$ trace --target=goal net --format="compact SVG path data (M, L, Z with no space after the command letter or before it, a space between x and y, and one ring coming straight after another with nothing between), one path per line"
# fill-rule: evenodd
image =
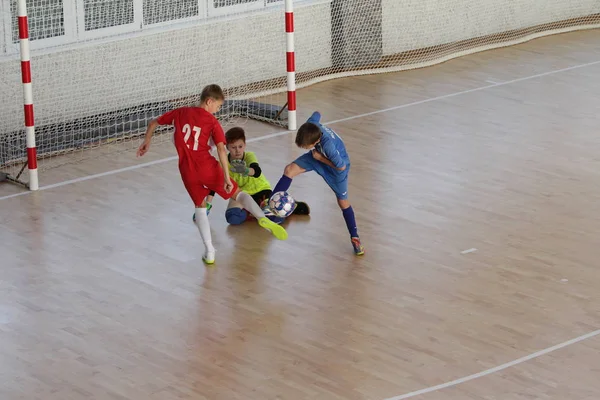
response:
M202 86L216 82L225 89L228 100L218 116L225 126L251 118L287 127L287 109L286 37L283 0L27 0L37 154L41 170L91 157L104 156L136 147L149 120L174 107L197 104ZM305 0L294 2L295 87L300 88L337 77L395 71L423 67L475 52L519 43L540 36L573 30L600 27L600 2L596 0L499 1L495 0ZM0 171L27 184L27 170L22 173L27 157L23 118L23 89L21 78L16 0L0 0L0 122ZM158 135L157 140L170 140L169 135Z

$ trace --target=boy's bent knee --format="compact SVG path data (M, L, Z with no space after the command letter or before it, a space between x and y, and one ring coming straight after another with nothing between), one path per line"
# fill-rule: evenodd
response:
M232 225L238 225L243 223L247 218L247 213L244 209L238 208L229 208L231 209L227 209L225 214L227 222Z
M294 163L291 163L285 166L284 173L287 177L292 178L301 173L305 171L298 165Z

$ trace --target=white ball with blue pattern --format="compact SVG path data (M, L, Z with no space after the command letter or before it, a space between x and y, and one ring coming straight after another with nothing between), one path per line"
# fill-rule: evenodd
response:
M280 191L273 194L269 201L269 208L276 216L285 218L292 214L294 210L295 206L295 200L288 192L284 191Z

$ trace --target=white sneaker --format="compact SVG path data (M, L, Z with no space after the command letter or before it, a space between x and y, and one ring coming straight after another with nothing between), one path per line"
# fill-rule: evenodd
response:
M215 250L210 251L206 250L202 258L203 262L210 265L210 264L214 264L215 260L215 256L216 250Z

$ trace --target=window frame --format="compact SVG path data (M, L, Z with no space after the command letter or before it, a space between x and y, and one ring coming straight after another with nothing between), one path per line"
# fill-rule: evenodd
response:
M31 40L30 38L29 44L30 50L36 50L71 43L77 40L77 25L75 22L76 11L74 5L73 0L62 0L64 29L64 35L41 39ZM4 27L3 40L4 54L9 55L19 54L19 41L13 44L12 35L13 24L18 24L16 16L13 20L10 8L10 0L0 0L1 4L0 8L3 12L4 18ZM30 14L28 9L28 19Z
M142 29L143 9L143 0L133 0L133 22L126 24L96 29L89 31L85 31L85 9L84 0L75 0L76 8L76 13L75 17L78 25L77 39L87 40L133 32Z
M92 31L85 31L85 13L84 0L62 0L63 9L64 35L44 39L30 40L30 47L32 51L49 49L59 46L77 44L81 41L92 41L96 39L109 39L114 36L130 33L151 33L155 28L159 29L192 23L196 21L207 22L216 18L235 18L247 13L283 6L284 0L269 3L265 0L257 0L251 3L229 5L218 8L214 8L214 0L197 0L198 6L198 15L189 17L176 19L149 24L145 24L143 20L143 6L144 0L133 0L134 19L132 23L116 26L96 29ZM0 31L0 56L13 56L19 54L19 42L12 43L12 29L17 20L12 18L11 9L11 0L0 0L0 8L3 18L3 31ZM317 0L297 0L298 4L320 2ZM326 2L332 0L320 0Z

